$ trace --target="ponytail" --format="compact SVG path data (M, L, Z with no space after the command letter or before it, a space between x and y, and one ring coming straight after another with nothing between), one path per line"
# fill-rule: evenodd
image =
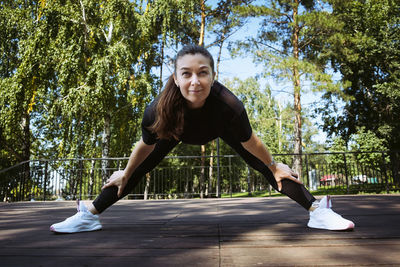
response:
M149 130L157 134L157 137L161 139L165 139L169 140L173 139L178 140L183 132L184 119L185 105L185 100L181 93L179 88L176 85L174 81L173 75L171 75L168 80L163 91L161 93L156 104L156 115L154 123L149 127Z

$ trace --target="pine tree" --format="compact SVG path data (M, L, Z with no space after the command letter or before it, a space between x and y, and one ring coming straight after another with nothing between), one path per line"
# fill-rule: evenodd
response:
M251 5L241 11L243 16L263 19L257 37L249 37L248 41L238 43L237 50L244 49L254 56L254 61L261 64L265 67L264 76L274 76L279 81L289 81L293 89L293 115L294 119L293 152L298 156L294 156L293 169L302 177L302 158L303 144L302 127L303 115L301 103L301 92L305 90L304 81L311 81L312 90L333 90L338 87L333 83L330 76L324 72L326 62L320 58L322 36L329 33L334 26L329 21L329 15L322 1L302 0L290 0L278 1L273 0L261 5Z

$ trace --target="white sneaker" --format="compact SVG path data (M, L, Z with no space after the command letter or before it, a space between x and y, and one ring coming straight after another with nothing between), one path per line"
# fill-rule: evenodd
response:
M320 200L318 206L315 210L310 212L310 218L308 223L308 227L313 228L331 230L349 230L354 229L355 225L352 221L346 219L334 212L331 208L332 206L330 196L326 196Z
M50 226L50 231L58 233L75 233L89 231L94 231L102 229L101 223L100 223L98 215L94 215L89 211L87 209L83 202L77 201L77 208L78 212L74 215L59 223L54 224Z

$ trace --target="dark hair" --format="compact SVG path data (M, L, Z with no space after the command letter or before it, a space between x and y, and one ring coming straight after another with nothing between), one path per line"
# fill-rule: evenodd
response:
M158 138L163 139L173 139L178 140L183 132L184 119L184 115L186 107L186 101L174 81L173 75L171 75L168 80L163 90L158 98L155 111L156 115L154 123L149 128L152 132L156 133ZM200 54L209 59L212 71L214 74L214 61L212 55L204 47L196 45L186 45L177 54L174 60L174 72L176 76L177 60L185 55L192 54L190 55Z
M212 56L209 52L208 50L201 46L195 45L186 45L188 46L184 46L177 54L174 60L174 72L176 76L176 64L178 59L188 54L194 55L195 54L200 54L209 59L210 61L210 65L212 69L213 74L214 72L214 60Z

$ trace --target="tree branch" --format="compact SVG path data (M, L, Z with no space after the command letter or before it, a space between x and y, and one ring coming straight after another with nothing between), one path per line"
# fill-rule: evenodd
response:
M113 29L113 23L111 20L108 33L107 35L104 30L103 28L102 31L106 40L107 43L110 43L111 41Z
M256 42L259 44L267 47L280 54L280 55L284 54L283 52L276 48L268 44L267 44L260 42Z
M0 137L0 144L2 144L2 145L6 150L7 151L14 155L19 162L21 162L23 160L20 154L15 151L14 149L7 145L7 143L2 139L4 138Z

